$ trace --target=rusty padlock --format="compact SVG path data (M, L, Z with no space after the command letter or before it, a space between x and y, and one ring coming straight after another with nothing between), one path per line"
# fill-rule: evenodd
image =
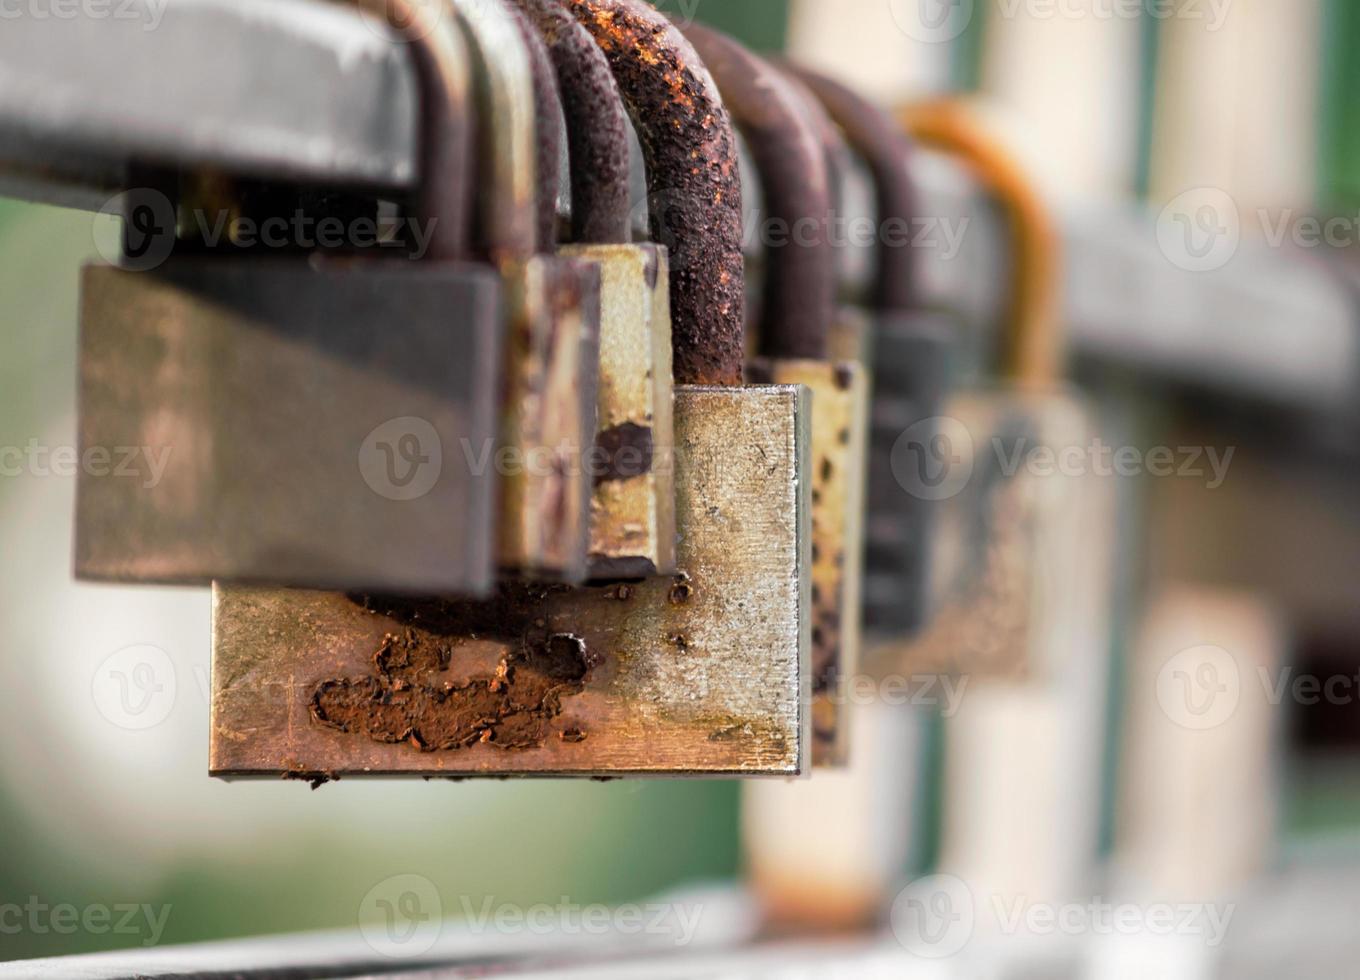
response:
M83 452L134 446L167 462L156 482L84 471L78 480L75 565L79 578L198 585L214 580L392 591L482 593L494 581L494 474L473 472L460 448L495 439L501 342L500 285L494 270L468 262L472 112L462 38L431 27L435 14L394 4L394 32L409 32L417 57L424 118L420 190L407 216L430 225L425 261L290 254L174 254L154 272L90 266L83 275L80 350L80 440Z
M845 762L847 727L841 724L837 686L854 672L858 662L860 582L868 394L867 374L859 363L829 359L828 345L836 294L836 257L829 234L833 197L823 145L805 97L785 75L726 35L694 24L685 30L713 75L751 154L768 210L765 284L759 331L759 357L748 365L747 374L753 381L805 385L812 393L813 464L812 475L813 724L815 764L831 765Z
M569 7L605 51L644 148L652 192L654 236L670 235L676 411L677 574L597 588L507 583L494 601L408 600L311 592L218 590L215 615L211 768L218 775L285 775L314 779L360 774L617 776L631 774L796 775L810 764L807 713L809 576L808 395L802 386L742 386L741 204L734 131L710 77L684 37L653 9L634 0L580 0Z
M532 56L514 14L504 0L450 0L472 50L481 124L479 171L479 246L504 275L507 316L501 443L496 452L500 483L499 556L503 572L542 581L580 582L586 578L592 484L586 469L594 444L599 312L599 270L591 263L555 256L541 220L539 207L538 118Z
M917 195L910 167L913 153L912 143L889 114L842 83L800 66L789 67L816 96L851 148L867 166L873 180L880 231L872 290L866 308L844 308L833 332L833 346L841 357L862 357L873 373L864 585L864 620L870 646L919 631L929 619L930 569L936 502L905 491L894 476L894 456L903 433L909 431L928 445L939 435L933 427L949 388L950 355L956 327L946 314L924 310L920 295L918 259L909 243L888 244L886 230L891 222L907 230L917 214Z
M561 249L562 254L596 262L601 269L599 394L595 453L590 469L595 486L591 510L590 576L595 582L675 573L674 425L668 257L664 246L630 242L628 118L607 59L586 30L556 0L515 0L533 22L552 59L566 125L571 188L572 244ZM546 221L556 219L556 179L543 209Z

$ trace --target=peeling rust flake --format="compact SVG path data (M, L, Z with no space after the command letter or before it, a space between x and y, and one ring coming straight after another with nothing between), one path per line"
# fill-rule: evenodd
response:
M374 671L371 675L324 680L315 687L310 702L311 717L319 724L349 734L362 735L382 743L409 743L423 752L454 750L482 742L506 749L528 749L544 744L553 720L561 713L562 699L582 692L590 670L584 641L570 634L555 634L538 641L527 640L519 649L503 657L494 675L474 677L458 685L446 679L457 645L431 632L408 628L397 634L388 634L374 657Z

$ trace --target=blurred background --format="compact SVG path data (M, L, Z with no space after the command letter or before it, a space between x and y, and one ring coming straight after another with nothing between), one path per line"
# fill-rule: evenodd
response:
M1360 892L1360 347L1354 256L1360 240L1360 53L1360 7L1348 0L669 0L658 7L729 30L761 51L782 51L849 82L889 107L953 92L970 96L1039 187L1062 232L1062 307L1076 383L1094 408L1105 445L1136 451L1138 463L1102 482L1118 533L1098 543L1109 598L1073 640L1023 683L977 679L957 703L871 704L856 717L853 770L789 787L713 782L340 782L313 792L300 783L218 782L207 777L210 600L206 592L77 585L70 574L74 478L53 464L52 449L74 446L77 271L118 240L113 218L0 200L0 446L9 447L0 498L0 902L168 906L161 944L354 925L364 895L393 874L416 873L435 883L454 917L463 903L630 902L691 882L747 880L792 931L889 921L893 899L913 880L966 882L983 917L985 890L1048 904L1102 900L1234 910L1225 943L1210 945L1172 929L1065 935L1062 949L996 955L1043 977L1077 961L1098 976L1336 976L1352 968ZM922 215L966 234L925 247L928 301L967 338L955 369L960 384L985 383L1006 297L1007 240L993 201L951 161L920 154ZM144 934L0 933L0 960L142 945ZM103 701L110 677L150 646L171 665L134 723ZM1170 453L1171 466L1149 466L1156 448Z

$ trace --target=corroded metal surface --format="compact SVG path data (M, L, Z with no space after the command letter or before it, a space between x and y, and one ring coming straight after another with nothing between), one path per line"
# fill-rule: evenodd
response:
M771 232L766 243L766 272L758 350L764 357L823 360L836 292L836 263L827 229L832 210L832 194L825 154L802 97L781 72L722 33L694 24L685 31L709 69L754 161L764 193L762 223Z
M806 766L807 588L807 481L800 468L809 435L807 395L802 388L680 388L676 400L679 519L686 528L678 557L684 574L601 588L510 586L490 603L380 600L339 594L218 587L215 593L211 770L219 776L287 776L314 779L370 774L450 775L794 775Z
M600 363L589 554L591 579L630 578L675 572L675 470L671 323L669 307L669 275L664 248L648 245L589 245L563 248L563 254L598 262L601 275Z
M528 55L534 92L536 142L537 208L536 246L539 251L551 250L556 240L557 230L557 199L559 187L559 167L562 151L563 106L553 63L546 46L538 31L523 10L512 2L505 6L514 19Z
M842 683L852 682L859 665L861 589L864 531L863 526L868 417L869 381L867 371L857 363L782 360L754 363L748 371L755 380L806 386L812 395L812 456L810 463L812 486L812 671L814 758L815 765L844 765L848 758L848 733Z
M588 471L594 445L600 311L600 270L593 263L542 255L522 263L504 263L507 356L505 374L501 380L502 422L500 446L475 447L481 464L493 470L500 484L499 559L503 571L554 581L577 582L585 580L592 484Z
M563 0L570 11L587 28L607 56L641 143L648 171L652 240L667 246L670 254L675 378L677 383L737 385L742 377L744 315L741 192L735 134L714 82L687 39L662 15L638 0Z
M566 126L572 201L572 240L578 243L603 244L626 244L630 241L628 116L607 59L587 31L555 0L514 0L536 25L555 67Z
M217 579L326 587L479 593L491 585L494 480L467 467L461 446L493 440L497 409L496 368L499 358L499 284L492 270L472 265L375 260L361 261L174 259L154 274L91 266L84 272L80 345L80 451L110 454L108 469L82 468L77 487L76 572L82 579L198 584ZM138 447L137 472L129 472L114 455L118 447ZM462 329L447 324L448 309L462 310Z

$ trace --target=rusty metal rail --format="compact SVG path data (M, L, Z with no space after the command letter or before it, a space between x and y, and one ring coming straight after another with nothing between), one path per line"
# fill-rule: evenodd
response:
M98 211L113 192L128 186L138 161L161 161L395 191L413 187L417 168L415 70L408 51L381 22L325 0L132 0L109 6L121 15L104 19L6 19L0 34L0 194ZM1351 291L1312 259L1245 243L1235 259L1217 273L1195 274L1176 269L1158 250L1156 218L1132 207L1118 212L1070 215L1062 230L1070 263L1063 294L1074 351L1156 376L1167 376L1250 399L1339 415L1353 411L1353 392L1360 391L1360 321ZM987 212L974 189L936 161L922 160L918 180L921 216L930 221L974 219L957 255L940 248L923 250L920 273L924 301L985 318L995 315L997 277L1005 275Z

